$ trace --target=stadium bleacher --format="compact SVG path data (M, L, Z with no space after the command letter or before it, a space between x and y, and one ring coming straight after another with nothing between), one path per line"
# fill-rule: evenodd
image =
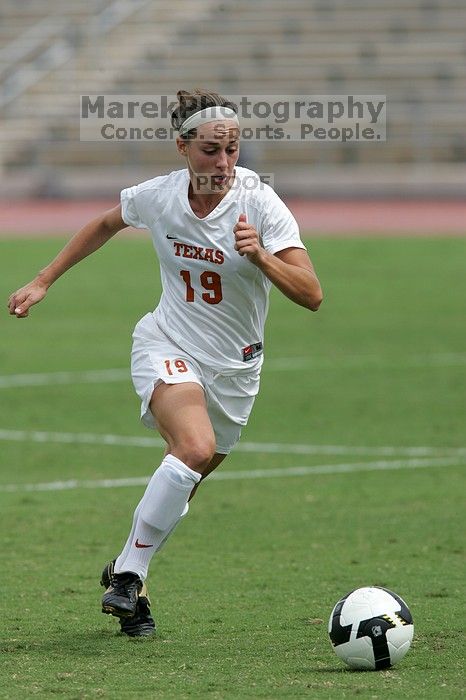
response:
M258 170L274 173L280 188L290 194L368 194L421 195L462 193L466 179L466 137L463 125L466 105L466 5L463 0L354 0L350 3L343 0L244 0L219 2L214 0L76 0L71 4L54 0L3 0L0 9L0 160L4 195L11 196L20 189L32 196L105 196L133 178L139 181L181 165L172 143L100 143L79 141L79 94L174 94L178 88L208 87L227 95L260 95L387 94L388 132L387 142L362 144L275 142L247 143L244 156Z

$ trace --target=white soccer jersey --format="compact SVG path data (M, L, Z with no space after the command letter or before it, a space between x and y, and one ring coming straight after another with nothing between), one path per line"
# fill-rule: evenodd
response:
M258 267L236 251L233 229L242 212L258 232L262 246L272 254L290 247L305 248L300 239L298 226L292 214L271 187L261 183L257 174L245 168L236 167L234 185L213 211L202 220L195 215L188 200L189 174L185 168L123 190L121 196L123 221L132 227L149 229L160 264L163 292L153 315L159 326L174 342L200 362L221 373L248 371L260 367L262 360L261 351L271 283Z

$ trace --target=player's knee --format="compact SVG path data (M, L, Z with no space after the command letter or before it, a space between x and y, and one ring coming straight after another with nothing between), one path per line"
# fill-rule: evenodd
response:
M179 457L184 463L192 469L201 473L210 463L215 453L216 446L214 438L203 438L197 437L186 442L181 449L183 456Z

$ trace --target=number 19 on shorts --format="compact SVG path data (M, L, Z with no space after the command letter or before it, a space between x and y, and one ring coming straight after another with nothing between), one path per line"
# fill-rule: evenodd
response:
M188 372L188 368L184 361L180 359L171 360L167 358L164 362L167 373L169 376L173 376L176 373L182 374Z

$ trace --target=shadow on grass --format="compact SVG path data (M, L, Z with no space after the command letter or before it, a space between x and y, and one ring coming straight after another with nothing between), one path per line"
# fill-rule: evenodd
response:
M0 654L43 654L52 655L56 653L60 655L71 653L84 657L93 657L104 652L112 653L124 644L153 644L161 641L159 636L132 638L122 633L117 629L89 629L82 631L62 631L47 635L40 639L35 638L7 639L0 646Z
M313 673L334 673L338 674L351 672L351 669L344 668L326 667L321 667L317 668L309 668L308 670Z

